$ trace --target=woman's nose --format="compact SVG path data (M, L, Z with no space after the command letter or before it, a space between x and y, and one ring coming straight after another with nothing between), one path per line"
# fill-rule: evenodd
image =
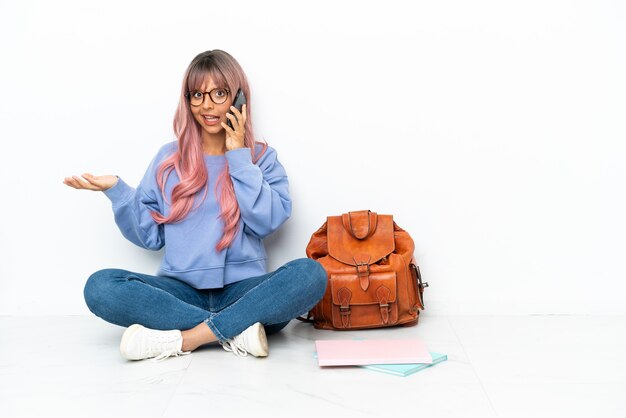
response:
M213 108L213 103L211 99L208 95L204 95L203 101L202 103L202 107L206 109L210 109Z

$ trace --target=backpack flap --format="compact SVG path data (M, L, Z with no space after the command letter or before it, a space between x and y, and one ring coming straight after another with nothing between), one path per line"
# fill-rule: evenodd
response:
M357 267L374 264L395 251L394 230L393 219L391 215L379 215L370 211L358 211L348 213L341 216L332 216L327 219L328 254L339 262Z

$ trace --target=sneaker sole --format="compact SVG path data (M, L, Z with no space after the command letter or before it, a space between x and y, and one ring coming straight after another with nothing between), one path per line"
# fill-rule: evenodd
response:
M253 330L257 335L259 344L252 347L250 347L250 354L256 357L264 357L268 356L268 344L266 334L263 325L260 323L255 323L253 326Z
M139 359L131 357L128 352L127 349L129 342L134 334L142 328L144 327L139 324L132 324L124 333L120 345L120 353L125 359L132 360L139 360Z

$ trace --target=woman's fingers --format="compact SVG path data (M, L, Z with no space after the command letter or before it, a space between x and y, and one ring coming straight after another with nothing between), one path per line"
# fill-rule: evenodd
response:
M78 188L73 179L68 177L66 177L63 182L65 184L70 187L77 189Z
M101 188L88 182L88 181L83 180L77 176L73 175L73 176L64 178L64 184L65 184L76 189L81 189L88 190L97 191L101 190Z
M248 105L244 104L241 111L235 107L233 106L230 107L231 112L233 112L236 117L237 125L242 127L244 126L247 119L247 106Z
M242 113L236 107L232 106L230 107L232 113L227 113L226 116L231 122L233 126L233 129L236 134L242 138L245 136L245 132L246 110L246 105L244 104L242 108Z
M89 190L97 190L97 188L93 185L87 181L77 176L73 176L74 179L78 182L81 187L81 188Z
M232 115L234 114L227 113L226 116L231 122L232 125L234 130L237 131L239 130L239 121L236 116ZM231 107L231 109L234 109L234 107Z
M64 181L65 184L76 189L82 189L82 186L72 177L66 177Z
M234 135L234 130L227 125L226 123L222 122L221 121L221 125L225 130L227 134L227 136L232 135Z
M99 178L99 177L94 176L91 174L87 173L83 173L82 176L90 185L94 186L99 189L103 188Z
M243 105L241 112L236 107L232 106L230 108L230 113L226 113L226 116L231 123L233 127L229 127L227 123L221 123L221 126L226 130L226 144L227 150L230 150L243 147L245 146L245 132L246 110L246 105Z

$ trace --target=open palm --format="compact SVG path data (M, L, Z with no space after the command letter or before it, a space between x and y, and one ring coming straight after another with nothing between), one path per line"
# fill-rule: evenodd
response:
M109 175L95 176L88 173L84 173L81 178L77 176L66 177L63 182L65 184L76 189L80 189L96 191L104 191L114 186L118 182L118 177L114 175Z

